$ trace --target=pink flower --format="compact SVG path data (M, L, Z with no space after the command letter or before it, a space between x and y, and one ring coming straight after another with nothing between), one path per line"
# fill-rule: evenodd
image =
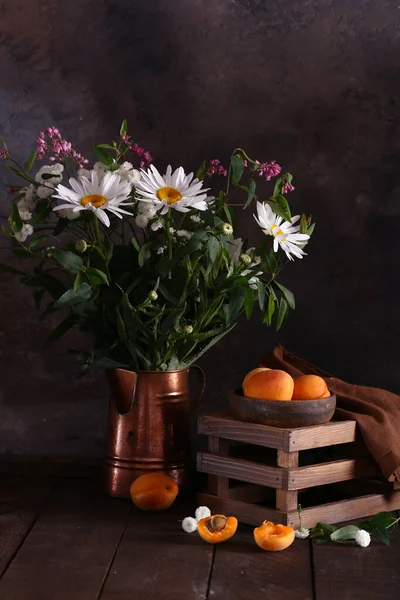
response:
M1 151L0 152L0 158L5 159L8 157L8 152L5 150Z
M77 168L83 168L84 164L88 163L88 160L72 148L72 144L63 139L58 129L54 127L49 127L44 131L40 131L36 142L37 156L39 160L44 158L47 154L51 162L57 161L62 162L69 158L73 160L76 164ZM48 140L45 139L47 135Z
M295 188L291 183L287 182L286 182L283 187L282 189L282 193L285 193L290 192L295 190Z
M224 178L227 174L227 170L221 165L221 163L219 159L213 159L209 161L206 173L207 178L208 177L212 177L213 175L224 176Z
M130 149L135 159L139 161L139 165L141 169L146 170L150 165L153 161L152 157L149 152L142 148L136 143L132 145L131 144Z
M281 168L275 161L267 162L261 164L257 161L255 162L260 165L257 169L258 173L260 177L265 177L266 181L268 181L273 177L277 176L281 172Z

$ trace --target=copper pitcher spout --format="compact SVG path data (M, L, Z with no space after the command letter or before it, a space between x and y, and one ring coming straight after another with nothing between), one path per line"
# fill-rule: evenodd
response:
M121 369L114 369L107 373L111 394L107 427L104 483L106 492L113 497L129 498L129 488L133 481L141 474L152 471L163 471L174 479L180 485L186 485L190 463L190 414L191 410L189 398L189 369L173 371L128 371Z

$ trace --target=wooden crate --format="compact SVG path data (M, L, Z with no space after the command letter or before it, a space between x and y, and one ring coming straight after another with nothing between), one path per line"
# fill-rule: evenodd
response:
M384 480L377 465L361 441L354 421L333 421L324 425L293 429L271 427L239 421L225 413L200 416L198 423L198 433L208 436L208 452L198 452L197 470L208 474L208 492L197 495L199 504L209 506L213 511L236 516L242 522L258 526L264 519L290 525L296 528L300 526L297 508L299 501L303 504L302 523L304 527L313 527L317 522L336 523L366 517L381 511L390 511L400 509L400 488ZM340 456L302 466L303 457L317 450L322 453L340 451ZM330 488L334 485L339 489L341 499L333 502ZM251 445L255 459L242 458L248 448L243 444ZM311 499L318 497L317 490L326 490L322 504ZM306 490L311 498L308 506L304 506L302 498ZM270 455L266 461L263 452Z

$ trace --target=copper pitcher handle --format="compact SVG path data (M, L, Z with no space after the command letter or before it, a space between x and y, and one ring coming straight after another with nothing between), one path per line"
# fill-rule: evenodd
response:
M203 370L200 366L195 364L196 365L191 365L190 369L194 369L197 375L199 384L200 384L199 389L199 391L194 400L192 408L197 408L198 405L200 401L203 396L205 389L205 374Z

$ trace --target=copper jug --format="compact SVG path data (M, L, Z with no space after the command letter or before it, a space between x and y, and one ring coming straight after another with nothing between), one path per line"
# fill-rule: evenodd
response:
M114 369L106 372L111 390L106 436L106 448L104 478L104 487L107 494L120 498L129 498L129 488L133 481L141 474L154 471L162 471L173 478L181 486L187 484L190 461L190 416L192 408L189 397L189 369L170 371L130 371L122 369ZM196 366L197 372L201 374L202 384L201 395L204 389L204 375L201 369Z

